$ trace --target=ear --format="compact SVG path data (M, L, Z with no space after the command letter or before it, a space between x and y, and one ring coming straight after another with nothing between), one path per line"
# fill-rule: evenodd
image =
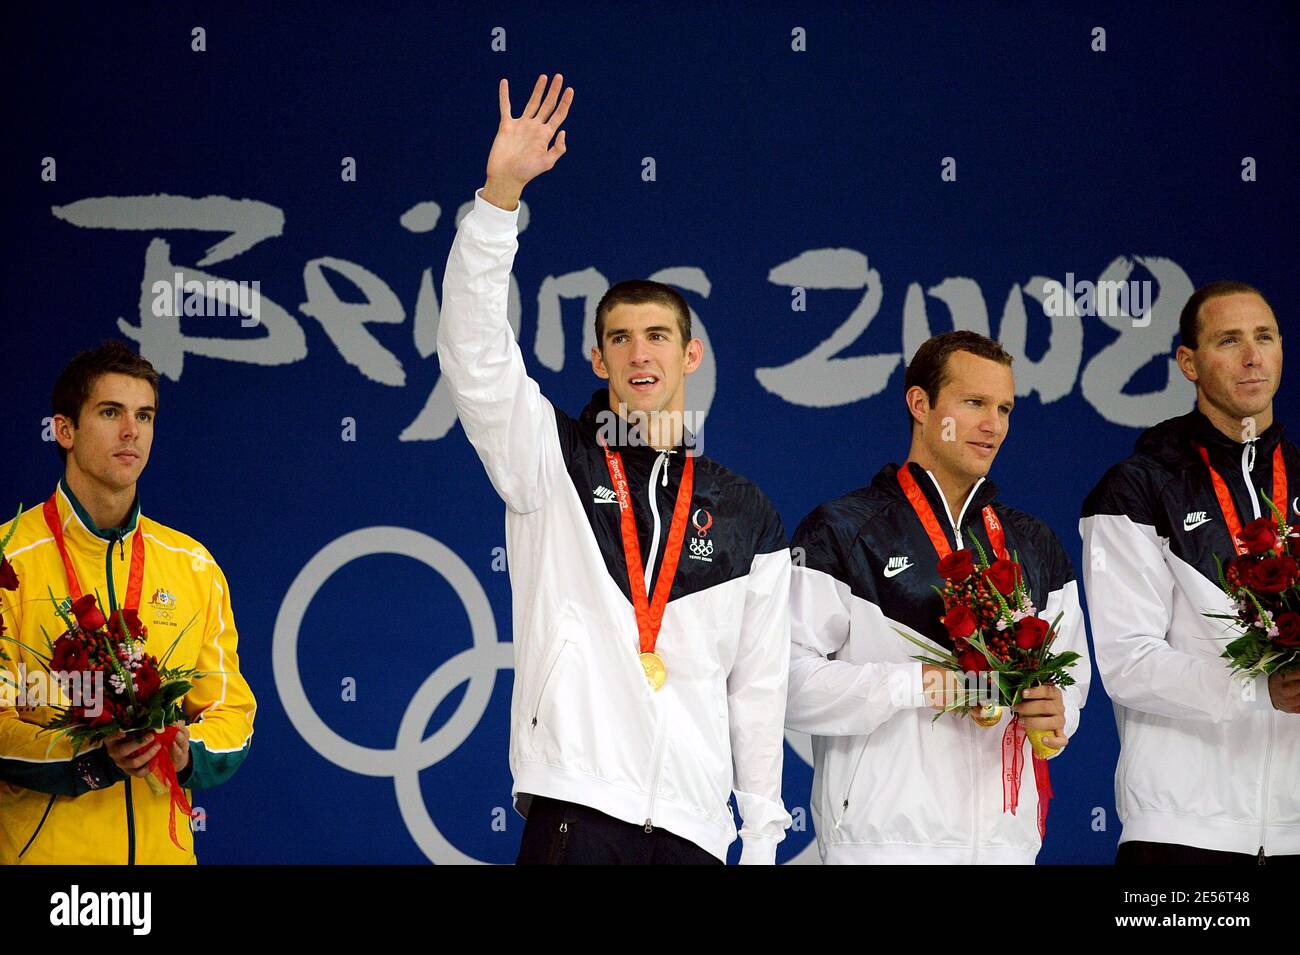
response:
M905 401L914 421L923 427L926 422L930 409L929 399L924 389L914 384L907 392L905 396Z
M602 354L599 348L593 346L591 353L591 360L593 371L599 378L608 380L610 375L605 365Z
M1198 381L1198 376L1194 362L1194 352L1186 346L1180 345L1177 349L1175 355L1175 359L1182 373L1187 380L1194 383Z
M69 417L57 413L51 420L54 437L61 447L67 451L73 448L76 426Z
M702 363L704 351L704 345L702 340L698 338L693 338L686 344L686 356L684 366L684 373L689 375L695 372Z

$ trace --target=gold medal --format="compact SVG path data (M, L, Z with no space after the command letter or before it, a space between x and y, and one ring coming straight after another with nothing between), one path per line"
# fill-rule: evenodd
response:
M1051 759L1063 752L1045 743L1044 738L1049 735L1056 735L1057 731L1047 730L1028 730L1027 734L1034 755L1042 759Z
M607 447L603 439L598 436L598 441L602 446L613 487L618 497L620 510L620 527L628 576L629 595L635 610L639 641L635 646L655 647L677 569L689 516L694 483L694 457L687 453L652 601L649 596L638 541L636 524L621 456ZM654 691L660 690L666 682L667 672L663 659L651 649L638 655L648 682Z
M656 652L642 652L639 658L647 679L653 690L657 691L661 689L666 681L667 673L665 665L661 657Z
M978 725L985 728L989 728L996 725L1000 722L1002 713L1002 707L997 705L976 708L970 711L970 718Z

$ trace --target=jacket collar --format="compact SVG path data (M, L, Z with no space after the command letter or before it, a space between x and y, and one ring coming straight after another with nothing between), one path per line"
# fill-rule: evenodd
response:
M998 487L986 478L978 480L968 495L963 509L958 513L951 513L946 498L940 491L937 480L932 473L914 461L909 461L906 465L936 516L949 527L955 527L959 520L963 530L969 526L983 508L997 500ZM873 480L873 485L901 500L906 501L906 497L898 481L897 474L901 466L892 463L885 466Z
M1234 440L1215 427L1208 417L1196 408L1187 416L1190 420L1189 433L1194 442L1212 449L1219 449L1235 457L1239 456L1246 442ZM1254 438L1257 453L1266 452L1270 454L1281 440L1283 428L1275 416L1273 423Z
M1137 450L1151 454L1173 464L1203 466L1195 447L1204 445L1215 468L1239 468L1243 453L1250 442L1237 441L1221 432L1197 407L1186 414L1164 421L1147 430L1138 439ZM1257 461L1272 453L1281 441L1284 433L1283 424L1275 417L1273 423L1253 440Z
M622 456L633 460L653 458L661 453L646 442L640 428L629 423L609 407L609 394L607 389L598 389L582 412L579 419L586 433L598 444L603 439L611 449L619 452ZM696 436L683 428L683 438L671 452L679 456L696 445Z
M70 537L89 543L96 540L114 543L128 539L138 528L140 516L140 507L138 495L132 505L124 525L114 528L99 528L86 509L71 490L65 479L61 477L56 492L56 500L66 539Z

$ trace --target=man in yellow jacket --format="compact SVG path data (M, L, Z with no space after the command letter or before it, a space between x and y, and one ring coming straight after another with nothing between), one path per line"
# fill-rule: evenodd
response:
M210 788L230 778L249 752L256 703L238 665L237 636L227 580L207 550L192 538L142 516L135 487L152 447L159 381L154 367L119 343L110 343L75 357L55 385L52 427L65 463L65 474L47 503L23 511L4 550L18 588L0 590L0 612L7 635L27 647L43 648L65 630L49 595L99 594L105 615L114 609L136 610L147 631L145 652L161 658L183 631L168 665L199 670L181 704L187 721L168 750L182 786L189 790ZM183 814L176 815L176 847L169 832L171 794L156 795L146 782L146 765L160 747L148 733L115 738L75 755L64 737L39 731L55 714L48 704L69 702L35 657L11 641L0 645L0 734L0 864L191 864L196 861L191 828ZM12 521L0 528L0 541L10 532Z

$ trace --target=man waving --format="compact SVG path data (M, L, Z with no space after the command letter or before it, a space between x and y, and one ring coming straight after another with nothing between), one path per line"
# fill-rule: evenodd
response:
M512 117L506 80L500 81L500 124L488 159L486 182L458 228L446 269L437 351L463 425L507 509L506 530L512 588L516 677L512 699L510 758L517 807L527 818L519 862L717 863L737 835L729 803L733 791L744 823L741 863L771 863L789 820L780 796L788 651L789 550L778 515L758 487L701 455L684 421L685 379L701 364L704 343L692 337L690 309L678 291L656 282L632 281L614 284L598 304L591 368L606 383L576 419L551 406L529 377L506 315L521 190L530 180L553 167L566 150L563 125L574 96L557 73L550 85L540 76L520 118Z

